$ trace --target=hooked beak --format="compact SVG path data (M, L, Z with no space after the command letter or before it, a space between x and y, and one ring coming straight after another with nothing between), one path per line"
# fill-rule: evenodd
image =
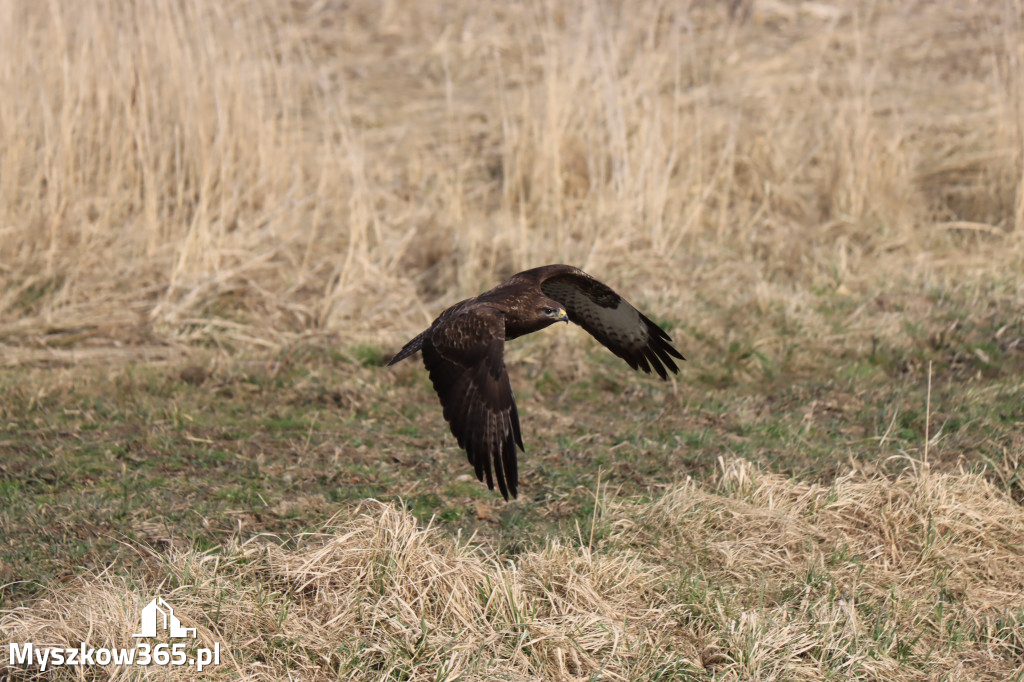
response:
M557 315L556 320L559 321L563 321L567 324L570 322L569 317L566 311L560 308Z

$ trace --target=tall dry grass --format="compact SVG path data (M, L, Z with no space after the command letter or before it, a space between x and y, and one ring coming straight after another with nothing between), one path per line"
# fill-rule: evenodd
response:
M655 302L666 316L683 317L697 296L726 296L738 291L781 300L813 288L869 288L892 278L1008 278L1021 266L1024 168L1024 31L1017 2L788 2L708 3L532 2L150 2L30 3L2 0L0 12L0 337L11 347L58 328L116 340L211 339L268 345L323 330L396 342L452 297L471 294L518 268L554 261L574 262Z

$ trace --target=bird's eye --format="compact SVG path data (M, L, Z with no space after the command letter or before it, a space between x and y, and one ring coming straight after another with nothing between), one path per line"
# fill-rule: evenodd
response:
M549 316L554 314L554 309L549 307L545 307L543 310L544 314Z

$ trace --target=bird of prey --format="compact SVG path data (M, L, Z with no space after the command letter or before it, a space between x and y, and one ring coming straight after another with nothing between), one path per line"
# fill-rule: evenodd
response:
M574 266L555 264L519 272L484 294L461 301L443 311L428 328L407 343L388 364L393 365L419 350L443 409L443 414L460 446L465 450L479 480L493 490L495 478L503 498L517 497L517 447L524 450L516 404L503 358L505 342L546 327L558 321L575 322L634 369L649 373L653 370L664 380L668 371L679 373L673 358L685 359L672 345L669 335L606 285Z

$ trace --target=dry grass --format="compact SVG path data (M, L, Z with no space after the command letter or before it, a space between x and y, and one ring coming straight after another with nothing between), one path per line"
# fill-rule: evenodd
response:
M219 554L178 551L154 558L149 572L130 576L97 575L55 589L30 606L4 613L0 626L5 641L100 646L130 646L142 604L162 593L206 646L225 642L224 664L204 672L204 678L279 679L656 679L781 680L933 680L1009 680L1024 674L1024 613L1019 602L1024 583L1024 509L985 481L970 474L935 474L922 467L894 481L852 473L825 488L788 480L735 460L722 462L722 474L706 485L684 484L651 503L602 502L603 537L564 544L556 540L507 562L474 543L450 539L391 506L369 502L353 520L296 539L292 548L259 537ZM151 668L153 677L200 678L192 670ZM115 679L133 675L128 669L112 673Z
M798 305L808 291L837 290L870 295L884 281L908 279L920 285L998 277L1021 267L1024 162L1022 26L1015 3L741 3L737 18L715 3L447 3L78 3L3 3L0 7L0 132L0 339L9 345L197 340L270 347L325 330L396 344L452 297L475 293L510 271L544 262L574 262L623 285L675 320L693 316L699 296L719 302Z
M701 558L699 577L725 594L714 606L742 612L725 637L742 679L824 679L829 671L846 679L931 679L935 672L944 671L954 679L1018 679L1024 670L1020 636L1024 574L1020 571L1024 532L1022 508L979 477L966 474L934 474L922 466L892 482L851 472L828 487L804 484L760 471L741 460L725 462L716 492L691 486L672 491L632 521L619 523L648 554L655 550L669 561L694 553ZM960 646L964 639L974 639L975 645Z

